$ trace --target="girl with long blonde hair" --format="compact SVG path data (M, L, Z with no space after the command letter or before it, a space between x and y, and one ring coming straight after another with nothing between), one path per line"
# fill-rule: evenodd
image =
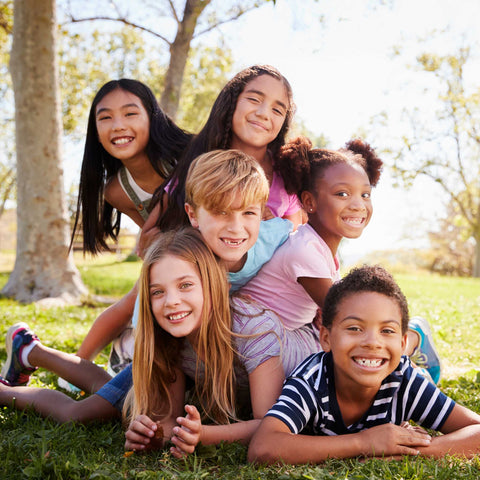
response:
M162 234L153 242L145 257L140 280L140 311L136 334L132 372L133 386L128 395L124 407L124 414L130 425L126 435L126 449L140 450L153 446L151 440L160 428L156 421L160 421L163 436L174 444L170 451L177 456L192 452L198 440L205 444L216 443L222 440L248 442L259 422L279 393L284 377L283 367L280 358L282 331L279 321L273 314L243 299L235 298L230 306L226 273L197 230L188 228ZM181 417L187 382L194 383L189 394L199 408L200 414L193 406L186 406L187 416ZM251 420L239 421L239 412L246 404L251 405ZM209 421L210 425L201 425L200 417ZM249 402L242 401L249 392Z

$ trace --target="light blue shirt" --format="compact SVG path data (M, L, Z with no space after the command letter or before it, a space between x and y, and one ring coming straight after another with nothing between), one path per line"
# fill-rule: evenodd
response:
M247 259L241 270L237 272L229 272L230 289L230 293L237 291L256 275L264 264L270 260L277 248L285 242L293 228L293 223L286 219L277 217L266 221L262 221L260 226L258 238L254 245L247 251Z

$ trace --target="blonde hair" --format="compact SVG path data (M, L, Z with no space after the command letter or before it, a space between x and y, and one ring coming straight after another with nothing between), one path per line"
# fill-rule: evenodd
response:
M186 181L185 194L185 201L195 209L201 206L209 211L224 210L230 210L232 205L236 200L241 199L241 209L258 204L263 208L268 200L269 190L269 185L263 170L254 158L238 150L214 150L196 157L190 165Z
M179 353L183 339L173 337L159 326L152 312L150 301L150 272L153 265L166 256L171 255L195 265L201 280L204 300L198 337L195 393L199 400L204 414L217 423L225 423L235 418L235 396L234 389L235 381L233 368L235 352L232 339L228 285L224 268L219 264L197 230L190 228L184 228L180 230L163 233L158 236L147 251L141 272L139 288L140 311L136 330L134 355L132 368L133 386L126 399L123 413L128 423L139 414L162 418L169 415L172 410L172 402L169 392L169 387L176 379L175 369L179 368ZM204 379L197 378L202 360L204 364Z

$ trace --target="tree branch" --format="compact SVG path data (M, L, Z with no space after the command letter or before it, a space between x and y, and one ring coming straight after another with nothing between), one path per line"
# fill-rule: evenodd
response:
M116 18L103 16L80 18L76 18L72 15L70 15L70 23L78 23L88 21L94 21L98 20L109 21L121 22L127 25L132 27L137 28L158 38L165 42L170 46L171 42L167 38L160 34L148 28L133 22L131 22L125 18Z
M253 10L259 7L255 6L251 6L243 10L242 10L235 15L232 16L223 20L219 21L200 31L194 35L194 39L209 32L220 26L225 24L236 20L246 13Z
M174 4L172 0L170 0L168 1L170 8L170 9L174 18L178 25L180 23L180 19L179 18Z

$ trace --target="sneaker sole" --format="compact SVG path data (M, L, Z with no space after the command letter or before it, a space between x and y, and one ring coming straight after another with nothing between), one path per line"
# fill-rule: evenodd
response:
M29 328L27 324L23 322L19 322L19 323L12 325L7 332L6 339L6 343L7 359L1 371L1 376L6 378L11 365L12 359L12 344L13 338L15 334L19 329L24 328L28 329Z
M438 379L436 383L432 378L433 383L436 384L440 381L441 377L442 369L442 364L440 356L435 346L432 331L429 322L425 318L417 316L413 316L411 321L415 319L420 325L422 329L426 332L426 336L429 342L431 349L438 360L438 367L429 367L432 368L438 368ZM412 330L416 331L415 329Z

